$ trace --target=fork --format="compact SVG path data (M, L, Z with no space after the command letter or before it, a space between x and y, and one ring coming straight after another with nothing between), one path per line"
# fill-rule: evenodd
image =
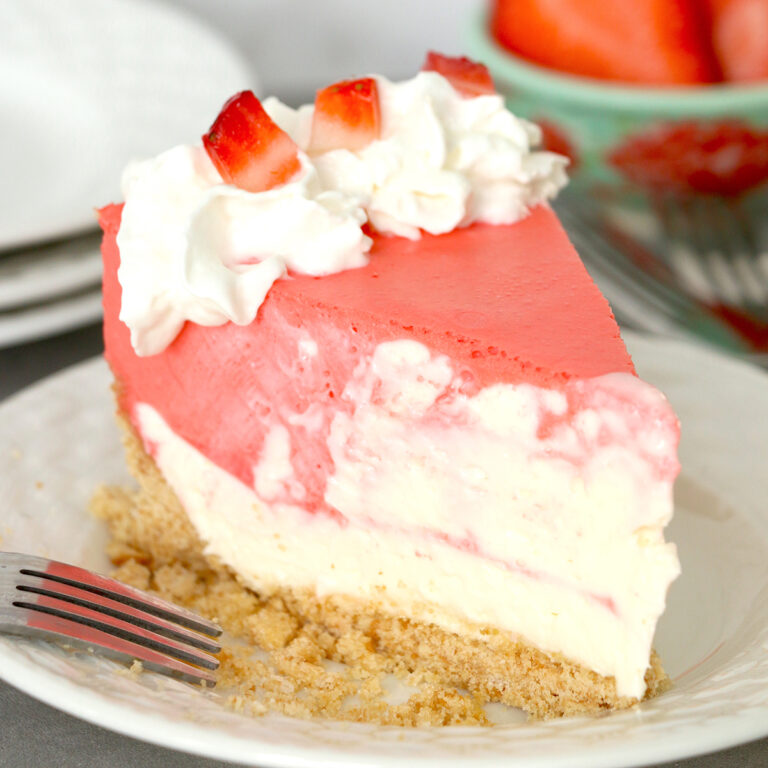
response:
M742 309L761 323L768 323L768 254L763 254L756 225L741 199L730 199L709 195L684 195L654 195L653 203L664 237L671 246L667 252L669 265L690 291L708 303L719 303Z
M213 673L220 665L214 655L220 651L220 645L212 639L221 635L221 628L191 612L139 590L81 568L59 562L24 554L0 552L0 632L57 641L73 648L90 650L119 661L139 661L144 668L195 684L216 682Z
M671 273L667 273L665 265L654 262L641 266L622 248L609 239L598 209L591 203L571 195L564 195L556 204L557 212L594 279L610 301L617 320L620 324L663 335L701 337L736 353L746 353L749 349L743 340L699 301L676 288Z

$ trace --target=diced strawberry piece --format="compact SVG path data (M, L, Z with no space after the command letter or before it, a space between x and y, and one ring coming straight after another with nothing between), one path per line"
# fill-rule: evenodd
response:
M491 30L498 41L512 52L543 66L574 74L593 78L661 85L708 83L718 79L719 72L706 29L706 13L699 0L629 0L625 3L606 0L493 0Z
M483 95L492 94L496 92L491 76L486 66L465 57L450 57L430 51L423 66L421 71L435 71L448 79L455 89L465 96L472 97Z
M288 182L301 169L297 146L287 134L274 123L252 91L242 91L227 101L207 134L202 137L204 147L224 181L251 192L262 192Z
M735 119L716 123L704 123L686 122L657 126L630 137L610 154L609 161L630 180L645 187L674 189L678 191L725 195L737 195L768 181L768 131L761 131Z
M366 78L338 82L317 92L314 110L309 151L316 154L338 149L359 150L379 138L381 125L378 87L375 78Z
M714 49L726 80L741 81L751 81L768 79L768 0L708 0L711 17L711 32Z

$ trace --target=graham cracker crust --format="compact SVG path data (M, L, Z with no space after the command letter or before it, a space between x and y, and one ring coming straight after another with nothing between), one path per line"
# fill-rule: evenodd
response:
M107 552L117 568L114 575L126 583L151 591L219 622L233 639L223 647L217 687L226 693L231 707L257 715L272 710L297 717L317 717L405 726L490 724L483 705L492 701L524 709L533 718L548 718L626 708L638 700L616 696L615 681L559 656L545 653L520 639L491 628L483 629L481 639L460 636L428 623L383 614L373 606L342 595L320 598L313 594L288 589L263 597L239 583L233 571L203 554L203 546L175 495L125 418L118 416L130 471L140 484L138 490L104 486L95 493L91 506L92 513L106 521L112 536ZM648 699L667 689L671 683L654 651L645 677ZM416 690L403 703L390 703L385 686L388 673Z

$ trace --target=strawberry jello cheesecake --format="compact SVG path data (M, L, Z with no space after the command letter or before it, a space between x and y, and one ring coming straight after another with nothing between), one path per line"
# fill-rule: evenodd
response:
M430 688L433 713L462 701L465 714L486 700L503 702L542 717L628 706L663 689L667 680L651 647L655 627L680 564L663 531L671 516L679 424L664 395L638 378L610 311L547 203L565 183L564 158L535 149L540 131L507 111L483 66L430 53L423 71L404 83L375 76L333 84L299 110L245 91L229 100L199 145L178 147L126 169L123 204L102 208L106 350L138 493L103 492L96 505L113 526L112 553L124 574L217 616L228 628L266 649L284 675L287 658L328 688L325 660L346 661L370 692L376 674L390 671ZM336 717L367 716L343 703L349 688L315 708ZM304 713L296 684L287 696L261 695L286 711ZM437 715L390 722L459 722L463 717ZM253 673L240 653L229 682Z

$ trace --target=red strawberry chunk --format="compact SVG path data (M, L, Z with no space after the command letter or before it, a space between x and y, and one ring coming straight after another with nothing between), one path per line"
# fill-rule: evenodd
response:
M380 137L381 123L378 87L375 79L369 77L355 80L342 81L329 86L317 92L310 139L310 153L321 153L337 149L346 149L353 151L361 149Z
M726 80L741 81L750 81L768 79L768 0L708 0L711 14L712 34L713 45Z
M655 126L629 138L612 152L609 159L629 180L649 188L669 188L684 192L727 195L737 195L768 181L768 131L762 131L738 120L728 120L722 122L701 124L690 122Z
M430 50L421 71L434 71L444 76L451 83L453 87L463 95L469 97L491 94L496 92L491 76L486 66L465 57L449 57Z
M254 193L268 190L288 182L301 169L297 146L287 134L274 123L252 91L242 91L227 101L207 134L202 137L203 144L209 156L225 182Z
M693 84L718 80L719 72L705 27L706 15L699 0L493 0L490 26L494 37L506 48L518 55L545 67L591 78L662 85Z

